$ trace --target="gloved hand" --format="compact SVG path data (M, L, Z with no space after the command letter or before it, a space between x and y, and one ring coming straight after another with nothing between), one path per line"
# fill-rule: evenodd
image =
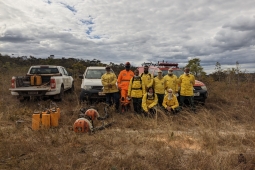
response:
M171 111L171 107L167 106L166 110L167 109L169 111Z

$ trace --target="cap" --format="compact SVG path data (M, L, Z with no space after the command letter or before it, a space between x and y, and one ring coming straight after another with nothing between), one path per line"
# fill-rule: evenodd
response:
M173 71L173 69L171 68L169 68L168 71Z
M158 73L162 73L162 70L158 69Z
M130 65L130 62L126 62L125 65Z
M168 93L172 93L173 91L171 88L167 90Z

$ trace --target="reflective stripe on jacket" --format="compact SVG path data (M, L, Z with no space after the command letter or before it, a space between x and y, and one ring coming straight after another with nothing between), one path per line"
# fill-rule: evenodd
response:
M179 104L176 96L174 95L172 95L172 99L170 100L168 99L168 95L165 95L164 99L162 104L164 108L167 108L167 106L172 108L173 109L174 109L179 106Z
M102 75L101 80L103 87L104 87L103 90L104 93L109 93L118 92L118 89L116 84L117 80L117 78L115 74L113 73L106 73ZM113 86L111 87L107 86L109 85Z
M142 98L143 96L144 93L145 95L145 87L142 80L141 79L140 75L139 77L135 77L131 78L129 85L128 92L128 96L134 97L137 98Z
M155 76L153 85L155 92L155 93L160 94L165 94L165 79L162 77L160 80L157 76L156 78Z
M195 79L194 75L188 74L187 76L184 72L184 74L180 76L179 81L181 89L180 91L180 95L185 96L193 96L193 87L195 83Z
M131 78L135 76L134 75L133 71L129 70L130 71L123 70L119 73L118 80L118 87L124 90L128 90L129 84Z
M153 97L149 97L149 95L147 98L147 94L146 92L143 96L142 101L142 107L144 111L148 112L148 108L149 109L155 106L155 104L156 106L158 102L158 98L156 94L155 93L151 96Z

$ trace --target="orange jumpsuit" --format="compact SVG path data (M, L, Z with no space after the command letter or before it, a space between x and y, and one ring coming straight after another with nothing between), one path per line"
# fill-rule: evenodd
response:
M123 105L125 106L129 104L130 102L131 101L127 100L128 92L129 83L131 78L134 77L134 72L130 70L129 71L125 70L123 70L119 73L118 78L118 88L120 89L121 93L121 103L122 107Z

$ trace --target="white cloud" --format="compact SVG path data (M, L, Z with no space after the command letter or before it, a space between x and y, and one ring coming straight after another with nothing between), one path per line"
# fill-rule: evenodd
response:
M238 60L243 69L254 72L255 68L250 66L251 63L255 64L254 54L255 46L255 20L254 9L255 1L251 0L246 0L242 3L236 0L216 1L210 1L200 0L196 1L160 0L142 0L138 1L130 0L121 0L117 1L103 0L32 0L28 1L22 0L15 1L11 0L0 1L0 53L5 54L26 55L31 55L37 57L47 57L53 53L57 58L66 57L73 57L87 59L98 59L106 63L122 63L129 61L137 66L144 62L155 62L162 60L173 62L177 62L183 65L193 58L200 58L202 65L208 73L212 72L217 61L222 63L222 68L229 66L235 67L235 62Z

